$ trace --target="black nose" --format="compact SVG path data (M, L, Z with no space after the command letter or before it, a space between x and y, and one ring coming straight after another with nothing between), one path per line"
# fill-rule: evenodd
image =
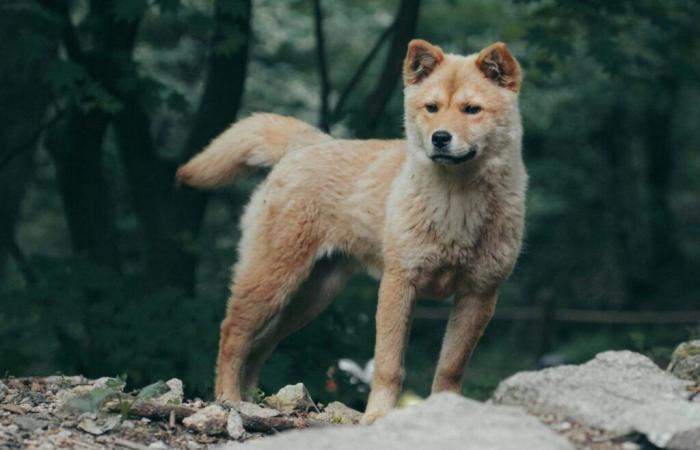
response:
M448 131L440 130L433 133L432 138L432 144L437 148L443 148L447 146L450 142L452 138L451 134Z

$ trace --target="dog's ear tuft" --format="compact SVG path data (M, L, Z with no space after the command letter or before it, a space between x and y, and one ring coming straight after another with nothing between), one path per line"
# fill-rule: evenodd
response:
M486 77L502 87L518 92L520 88L522 80L522 75L520 67L517 61L510 52L505 44L501 42L497 42L483 49L477 57L476 64L479 69Z
M406 58L404 63L403 76L405 85L409 85L418 83L427 77L444 59L444 54L440 48L420 39L415 39L409 42Z

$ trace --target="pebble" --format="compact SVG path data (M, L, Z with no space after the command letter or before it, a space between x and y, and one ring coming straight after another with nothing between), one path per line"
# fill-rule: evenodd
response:
M229 436L233 439L240 439L244 437L246 433L241 416L235 409L231 409L228 416L227 421L226 430Z

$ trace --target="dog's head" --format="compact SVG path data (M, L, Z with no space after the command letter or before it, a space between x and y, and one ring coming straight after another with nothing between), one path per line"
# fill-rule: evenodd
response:
M421 159L444 165L472 165L495 156L504 146L504 140L520 139L520 117L518 107L518 94L522 79L520 67L504 43L494 43L477 54L466 56L446 54L438 47L423 40L412 40L409 44L403 72L405 88L405 113L406 131L409 147Z

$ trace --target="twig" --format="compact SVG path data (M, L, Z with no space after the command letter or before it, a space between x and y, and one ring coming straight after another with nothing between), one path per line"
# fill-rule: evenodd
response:
M74 448L77 447L82 447L93 450L98 450L102 449L102 447L97 445L94 445L88 442L78 440L69 438L67 441L73 444Z
M135 442L119 438L115 438L114 443L115 445L120 446L134 450L149 450L149 447Z
M648 324L680 324L700 322L700 310L672 311L633 311L566 309L562 308L554 311L552 320L556 322L565 322L603 324L625 324L629 325ZM503 307L497 308L494 320L530 321L539 320L544 312L542 307ZM450 307L417 307L414 315L415 319L434 320L448 320Z
M35 285L37 282L37 278L26 257L14 237L9 243L9 253L14 260L27 285Z
M335 123L342 118L344 112L343 110L350 95L364 75L383 44L395 28L396 22L392 22L382 33L377 40L374 45L362 61L341 94L332 114L332 119Z
M330 127L329 106L329 94L331 89L327 64L325 44L325 37L323 27L323 16L320 3L321 0L313 0L314 14L314 27L316 42L316 53L317 57L320 82L320 97L321 103L319 115L319 127L324 131L328 132Z
M33 132L29 138L22 142L14 148L6 152L0 159L0 169L11 162L15 158L34 145L41 136L44 131L55 124L59 120L65 115L65 109L59 109L53 116L53 117L43 123Z
M171 420L173 416L175 421L180 422L185 418L197 412L199 410L192 407L181 405L163 405L145 401L139 401L129 405L128 415L132 417L144 417L155 420ZM300 417L289 417L285 416L269 417L262 417L240 414L245 429L250 432L268 432L274 430L283 430L309 427L307 421ZM114 402L106 405L107 411L117 413L121 412L121 406L119 402Z
M174 416L176 421L180 422L185 418L197 412L197 409L188 406L168 404L164 405L146 401L139 401L129 404L128 411L128 416L139 417L144 417L155 420L170 420L171 415ZM113 402L106 405L107 411L119 413L122 412L121 402Z

